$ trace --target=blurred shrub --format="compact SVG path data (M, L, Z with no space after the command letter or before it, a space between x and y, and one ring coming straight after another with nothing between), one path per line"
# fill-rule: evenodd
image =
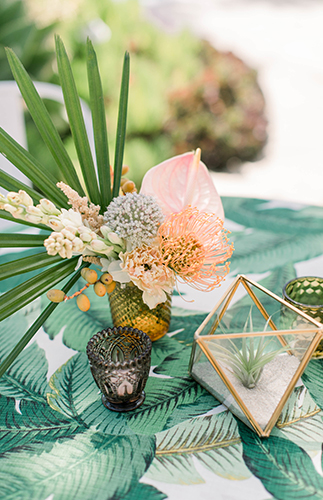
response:
M199 147L202 149L202 159L212 170L223 170L227 168L229 161L251 161L257 159L266 141L266 127L267 123L264 113L264 98L257 81L257 74L232 53L219 52L207 43L202 41L200 56L204 66L192 81L185 86L169 94L169 113L170 117L164 128L170 136L177 154Z

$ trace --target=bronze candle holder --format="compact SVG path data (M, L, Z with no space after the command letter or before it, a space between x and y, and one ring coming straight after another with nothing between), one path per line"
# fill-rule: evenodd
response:
M88 343L86 352L89 360L92 374L102 394L102 401L105 407L113 411L121 412L133 410L139 407L143 402L145 398L144 388L149 374L151 359L151 351L152 343L148 335L140 330L129 327L115 327L103 330L92 337Z

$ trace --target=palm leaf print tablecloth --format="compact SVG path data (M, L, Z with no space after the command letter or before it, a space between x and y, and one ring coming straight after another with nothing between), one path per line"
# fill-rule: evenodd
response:
M283 285L297 275L323 275L323 208L243 198L223 198L227 224L236 248L231 261L231 273L221 288L207 294L182 286L173 299L172 319L169 334L153 344L151 373L146 388L146 401L137 411L117 415L104 408L89 368L85 351L87 342L93 334L112 324L107 297L100 298L89 292L92 305L88 313L81 313L73 300L60 305L38 334L0 381L0 483L0 498L27 500L129 500L194 499L217 500L323 499L322 453L323 427L323 360L311 361L302 378L303 384L296 387L270 437L261 439L235 417L205 390L189 377L187 370L194 332L237 274L245 274L280 296ZM0 324L0 345L2 358L9 352L48 300L44 298L17 313ZM1 292L18 285L20 276L1 282ZM13 254L1 256L2 261L13 259Z

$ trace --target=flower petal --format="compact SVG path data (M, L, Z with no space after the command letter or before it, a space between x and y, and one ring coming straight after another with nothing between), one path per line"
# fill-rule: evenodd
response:
M144 177L140 193L148 195L154 196L161 207L165 215L172 213L177 213L184 209L188 204L199 209L201 211L211 212L221 219L224 220L224 213L222 203L207 168L202 161L194 162L194 152L189 152L169 159L154 167L147 172ZM194 183L194 190L191 189Z
M104 238L106 239L108 238L108 234L111 232L111 228L110 228L106 225L104 225L100 227L100 230Z
M144 291L142 296L143 300L143 301L150 309L154 309L158 304L166 301L167 299L166 293L161 289L155 289L157 290L149 291Z
M112 276L114 281L116 281L122 283L127 283L131 281L130 277L128 273L122 269L120 265L123 262L120 260L115 260L117 261L112 261L108 267L108 271Z
M100 258L100 262L102 267L101 268L101 272L107 272L108 270L109 264L110 266L111 261L105 258Z

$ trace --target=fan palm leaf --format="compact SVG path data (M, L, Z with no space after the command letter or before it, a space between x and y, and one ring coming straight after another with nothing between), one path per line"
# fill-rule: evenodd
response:
M57 178L46 170L46 166L41 164L2 129L0 129L0 152L25 175L30 179L35 188L29 187L8 174L0 170L0 186L9 191L23 190L36 202L45 197L60 208L69 208L66 197L56 185L58 181L65 180L81 197L85 195L82 185L83 181L90 202L100 205L103 212L113 197L119 193L126 132L126 125L129 79L129 54L125 54L121 86L114 166L113 192L111 192L110 165L106 124L104 112L102 88L96 55L90 40L87 45L88 78L96 152L96 166L93 159L85 127L79 99L70 63L62 40L56 36L56 51L59 75L69 122L82 173L81 180L50 117L29 76L18 58L11 49L7 49L7 56L13 74L33 120L58 167L61 177ZM38 252L48 234L0 234L0 248L20 248L29 247L37 249L37 254L13 260L0 266L0 280L45 268L36 275L0 296L0 321L11 315L72 274L74 275L62 289L65 293L75 284L79 276L80 269L75 272L78 256L65 260L58 256L52 256ZM52 302L40 315L12 351L0 365L0 377L4 373L58 305ZM34 229L50 229L44 225L17 219L10 213L0 209L0 218L30 226Z
M8 191L15 191L24 190L32 198L35 203L36 200L37 204L41 197L40 193L28 186L22 182L14 178L14 177L0 169L0 183L1 187L2 187Z
M29 272L34 271L39 269L62 261L62 259L59 255L53 256L48 255L45 249L43 252L39 253L15 260L12 262L5 263L0 265L0 281L15 276Z
M65 260L58 264L29 279L22 284L1 295L0 300L0 321L9 316L34 300L52 287L60 282L72 273L75 269L77 257L71 259Z
M32 234L34 235L22 234L12 234L0 233L0 248L20 248L39 247L43 247L44 239L47 237L44 235L38 235Z
M30 112L32 118L41 136L47 146L53 157L61 174L65 179L67 183L81 195L84 195L84 192L73 165L72 161L69 156L58 132L54 125L50 116L31 79L15 53L11 49L7 49L7 56L14 77L18 85L22 95Z
M2 154L26 176L30 179L33 184L51 201L59 206L68 207L66 199L62 193L56 185L57 180L53 177L51 173L28 152L0 127L0 150Z
M21 219L19 222L21 224L29 226L43 230L50 231L48 227L41 224L37 224L27 221ZM6 220L10 222L17 222L17 219L9 213L3 210L0 210L0 218Z
M128 97L129 85L129 54L126 52L124 60L123 71L120 94L119 107L116 142L116 147L114 165L114 174L113 193L113 197L118 196L119 192L119 188L121 179L122 165L125 141L126 130L127 110Z
M59 303L50 303L39 316L12 350L8 356L1 362L0 367L0 378L2 376L29 342L52 313L55 309ZM79 277L81 269L79 269L62 289L64 293L68 293L70 289L76 282Z
M99 183L101 191L101 207L104 212L104 207L108 206L112 198L111 193L110 166L106 121L104 104L104 100L101 81L97 63L96 55L92 44L89 39L87 42L87 66L89 86L90 101L90 105L92 113L92 119L97 163L98 171Z
M72 135L76 149L85 185L87 189L91 201L96 204L100 204L101 200L96 176L95 169L85 125L80 102L70 64L65 48L61 39L56 36L56 47L58 70L68 117Z

